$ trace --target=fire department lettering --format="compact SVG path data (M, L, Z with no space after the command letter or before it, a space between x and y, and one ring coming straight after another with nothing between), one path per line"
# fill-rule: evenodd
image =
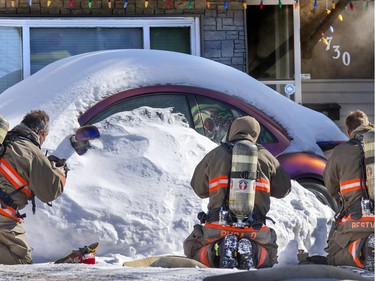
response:
M224 237L229 234L230 234L234 235L239 238L243 238L245 237L245 232L239 232L227 230L222 230L220 234L222 238L223 237ZM246 234L249 235L250 233L250 239L255 240L257 236L257 233L255 232L247 232Z
M375 222L363 221L354 221L356 222L352 222L352 228L354 229L363 228L367 228L365 229L369 228L374 229L375 227Z

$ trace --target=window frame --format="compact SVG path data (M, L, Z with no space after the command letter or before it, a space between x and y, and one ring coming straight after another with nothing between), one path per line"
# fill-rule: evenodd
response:
M70 18L0 18L0 27L17 27L21 28L22 39L21 40L22 49L23 79L29 77L31 72L30 35L30 29L43 27L44 28L95 28L99 27L108 28L143 28L143 49L150 49L150 27L190 27L190 43L191 55L201 56L200 39L200 21L199 17L162 17L144 18L140 17L134 18L104 18L100 17L86 18Z

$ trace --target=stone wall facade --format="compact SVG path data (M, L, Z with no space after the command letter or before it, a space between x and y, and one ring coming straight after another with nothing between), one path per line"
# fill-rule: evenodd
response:
M125 9L125 1L110 0L5 0L0 0L0 17L137 17L188 16L196 16L200 17L201 25L201 56L210 59L220 62L246 72L246 55L245 16L242 2L236 1L228 1L226 9L223 1L217 2L208 2L200 0L191 1L149 0L127 0Z

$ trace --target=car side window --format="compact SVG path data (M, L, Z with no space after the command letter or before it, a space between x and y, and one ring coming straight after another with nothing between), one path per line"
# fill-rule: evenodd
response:
M200 96L196 96L197 105L192 106L192 113L195 129L216 143L220 143L226 134L232 122L237 118L248 114L235 107L217 100ZM261 144L272 143L276 143L277 140L266 127L261 124L261 131L257 142Z
M130 97L117 102L99 113L89 122L92 124L98 122L116 113L126 111L130 111L143 106L146 106L154 108L165 108L172 107L174 113L179 113L183 114L185 118L185 122L189 124L189 127L194 128L189 106L187 100L186 96L182 94L167 94L160 93L156 94L152 94L133 97Z

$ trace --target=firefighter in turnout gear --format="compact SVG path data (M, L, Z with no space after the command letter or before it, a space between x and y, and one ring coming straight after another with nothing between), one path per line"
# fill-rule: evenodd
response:
M258 144L257 155L257 176L255 184L255 195L254 208L242 225L238 225L236 219L229 206L231 184L232 148L239 141L247 140L255 144L260 132L260 125L255 119L249 116L245 116L234 120L228 131L225 142L208 153L196 167L191 181L191 185L195 193L202 199L209 198L207 214L202 212L198 215L201 223L194 226L194 231L184 240L184 251L186 256L211 267L248 269L253 268L271 267L276 263L277 253L276 234L274 230L266 225L266 215L270 208L270 196L277 198L283 198L290 192L291 184L289 176L274 156L267 150Z
M57 165L55 161L51 161L43 153L40 148L48 134L49 130L49 117L44 111L36 110L26 114L21 123L8 132L3 144L2 151L0 157L0 264L28 264L32 263L31 251L32 249L26 237L22 224L25 215L20 214L20 210L24 208L30 200L33 204L33 212L35 209L34 196L46 203L51 202L62 194L66 179L67 168Z
M362 143L362 139L364 135L371 132L373 133L374 125L369 122L366 114L361 111L356 111L349 114L346 119L346 124L347 130L350 140L336 147L329 158L324 173L324 178L325 184L330 194L340 202L341 208L340 212L336 216L328 238L327 257L328 264L335 265L349 265L374 271L374 208L373 195L370 196L365 175L364 150ZM374 151L372 151L372 165L374 160Z

